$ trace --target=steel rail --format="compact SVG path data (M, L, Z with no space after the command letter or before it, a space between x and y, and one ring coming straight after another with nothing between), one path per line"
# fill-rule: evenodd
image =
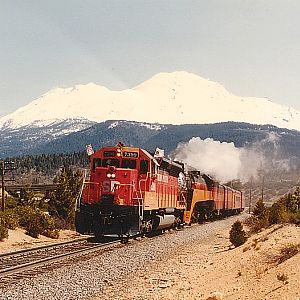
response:
M0 258L3 258L12 256L20 254L30 253L36 251L43 250L49 248L54 248L57 246L61 246L75 243L85 241L91 236L88 237L84 237L68 241L63 242L55 243L50 244L36 247L29 248L27 249L23 249L11 252L0 253Z
M112 245L117 244L120 242L118 241L112 241L114 242L110 242L99 245L92 246L86 249L81 249L49 257L41 259L15 266L0 270L0 278L2 278L18 273L33 269L34 268L46 265L50 263L51 262L58 262L68 258L73 258L81 254L88 254L95 251L99 250L99 249L108 247Z

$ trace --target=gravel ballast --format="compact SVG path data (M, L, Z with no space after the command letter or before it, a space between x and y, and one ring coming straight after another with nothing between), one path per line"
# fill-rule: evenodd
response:
M10 287L0 290L0 299L61 299L80 299L87 298L93 295L97 295L101 296L102 291L108 286L113 287L117 290L122 287L123 283L139 272L144 271L152 266L157 261L168 260L169 257L176 255L180 252L180 249L185 248L191 243L197 243L215 236L216 232L225 228L229 230L232 224L238 219L243 219L247 216L245 214L205 224L192 226L180 231L173 231L157 237L151 238L146 238L141 241L131 241L126 245L101 254L88 260L84 259L75 263L67 265L53 271L38 275L30 279L23 279Z

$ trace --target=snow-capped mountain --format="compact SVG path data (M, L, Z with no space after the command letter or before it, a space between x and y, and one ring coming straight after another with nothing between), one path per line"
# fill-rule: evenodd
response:
M234 95L226 90L222 85L187 72L175 72L171 73L159 73L143 83L131 89L120 91L112 91L104 87L91 83L68 88L57 88L53 89L27 105L0 119L0 129L14 129L26 127L39 128L51 125L66 120L84 120L85 124L82 129L87 126L86 122L102 122L108 120L126 120L166 124L199 124L229 121L246 122L254 124L271 124L284 128L300 130L300 112L292 108L274 103L265 98L242 97ZM79 122L75 127L70 126L63 134L78 131Z

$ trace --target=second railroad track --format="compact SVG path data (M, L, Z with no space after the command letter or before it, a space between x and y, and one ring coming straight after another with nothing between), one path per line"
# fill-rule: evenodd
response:
M80 238L75 240L43 246L12 252L0 254L0 288L19 280L20 279L26 277L30 277L35 274L44 272L47 270L55 268L67 259L77 258L77 256L86 255L95 251L106 250L111 247L121 243L119 240L115 240L96 242L89 238Z

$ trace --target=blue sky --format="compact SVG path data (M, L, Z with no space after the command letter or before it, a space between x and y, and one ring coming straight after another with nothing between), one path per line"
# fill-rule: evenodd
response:
M300 84L299 80L300 62L300 1L288 0L150 0L60 0L36 1L30 0L0 0L0 117L28 103L53 87L92 82L117 90L132 87L157 73L181 70L192 72L223 84L230 91L241 96L269 97L273 101L300 109Z

